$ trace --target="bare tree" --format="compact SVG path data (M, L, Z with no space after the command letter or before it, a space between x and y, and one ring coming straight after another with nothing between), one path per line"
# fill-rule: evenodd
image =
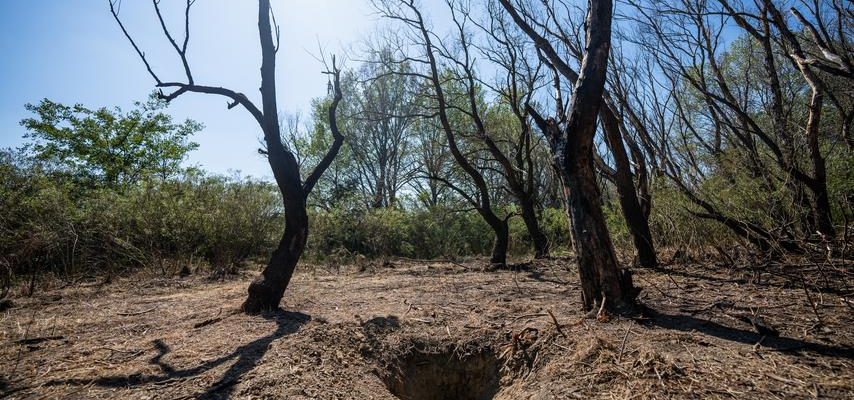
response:
M412 69L410 63L398 63L393 60L394 47L387 43L378 45L370 50L371 58L363 65L357 81L353 81L353 105L348 109L353 130L360 133L348 139L349 146L356 162L358 179L364 192L369 195L369 206L375 208L392 207L398 205L398 192L412 180L416 171L411 149L413 135L411 128L417 119L416 110L418 106L417 79L408 74ZM387 33L385 39L392 41L391 33Z
M610 167L603 158L594 153L594 161L604 177L613 182L617 190L622 212L638 253L638 260L641 266L656 267L657 261L652 236L648 225L649 207L649 195L646 186L643 161L635 151L631 160L624 144L624 139L632 147L631 138L624 134L627 130L625 121L620 116L620 105L606 89L603 93L603 103L599 109L599 117L614 167ZM561 86L560 79L567 79L572 86L576 84L580 74L570 65L570 60L565 60L557 55L561 52L581 62L585 54L580 38L582 29L579 24L570 18L560 19L559 14L566 13L571 15L569 5L562 1L543 3L542 10L548 22L541 22L532 17L532 13L521 7L513 11L514 20L521 21L520 27L531 37L540 53L540 57L553 71L556 91L560 91ZM556 117L559 122L565 122L566 114L562 98L559 92L555 97L557 111ZM632 163L638 166L638 175L632 172ZM617 77L616 68L610 68L612 77ZM637 190L634 178L638 178L638 188L644 190ZM552 41L556 42L560 47L553 45Z
M647 93L662 89L672 92L665 105L654 99L648 110L659 115L633 119L670 119L672 130L655 121L656 139L641 131L642 141L667 161L660 163L666 173L691 201L704 210L696 215L718 221L764 250L803 251L800 240L812 237L832 238L835 233L832 219L825 161L830 152L822 143L849 142L852 113L850 95L835 87L850 85L850 54L844 55L850 33L845 30L847 16L839 2L802 2L789 10L805 31L799 32L781 10L785 3L767 0L748 2L721 0L714 2L679 0L655 2L631 1L637 16L634 20L642 33L634 41L654 62L649 65L659 71L640 78L649 86ZM764 209L774 226L760 222L764 217L751 210L732 213L732 204L722 207L713 193L701 193L710 171L735 185L738 171L746 171L768 198ZM666 145L673 133L682 148L678 151ZM824 121L834 108L839 122L835 126ZM726 44L723 35L733 33L740 35L735 44ZM840 23L835 30L825 24L827 16ZM735 156L745 161L736 168L729 167ZM829 134L838 129L838 136Z
M594 162L594 137L605 87L611 37L613 3L609 0L589 0L586 24L586 48L577 77L572 74L566 63L542 35L538 33L509 0L500 0L501 4L519 26L564 77L575 82L572 98L565 121L558 121L553 118L545 119L531 107L529 109L537 124L548 138L562 176L568 196L574 241L582 287L582 297L584 309L593 309L596 305L617 311L629 309L634 305L637 292L633 285L630 272L619 267L602 210L600 190L596 181Z
M479 23L471 18L468 6L458 5L459 11L454 11L455 3L449 0L453 19L459 31L459 45L468 55L470 47L477 48L498 72L495 83L489 83L479 77L473 65L462 67L463 74L471 86L478 82L496 94L496 108L507 107L514 120L513 126L504 130L493 127L490 133L480 124L481 129L476 135L497 162L508 192L512 195L533 244L536 258L547 258L550 253L550 243L540 226L538 211L541 207L540 193L542 186L539 181L541 174L549 169L549 163L541 163L537 156L545 146L533 132L530 119L526 110L536 92L542 73L542 63L527 50L523 40L526 36L518 30L513 22L508 20L496 3L490 2L487 8L487 19L485 23ZM475 23L486 36L485 44L475 44L464 27L467 22ZM471 114L475 116L476 108L472 107ZM458 12L462 14L462 18L457 17ZM487 118L478 116L482 120Z
M514 214L508 214L502 218L498 216L493 208L493 195L490 191L490 186L482 170L485 165L473 163L460 146L457 129L452 123L450 116L452 110L462 113L475 128L476 134L480 136L484 131L483 122L480 118L472 75L465 73L461 79L464 94L462 95L464 106L453 104L447 93L445 78L443 72L450 73L454 71L442 71L437 54L454 63L464 71L470 71L471 64L467 47L463 51L464 61L459 61L450 56L450 52L427 26L420 10L414 0L375 0L375 6L385 17L399 22L412 29L414 44L422 49L423 58L404 57L426 66L428 71L424 73L411 71L411 75L420 77L428 82L432 90L438 118L446 139L449 151L458 165L464 172L473 186L475 195L445 177L431 176L429 178L443 183L460 195L476 210L496 234L491 259L492 264L506 265L506 256L509 245L509 231L508 220Z
M241 307L246 313L255 313L278 307L305 246L308 233L308 217L306 209L306 199L323 173L333 161L342 145L344 138L337 128L336 108L343 97L340 88L340 74L333 56L331 69L325 72L333 76L333 101L329 111L330 126L335 139L325 155L310 174L302 180L297 157L283 144L277 103L275 67L280 38L269 0L258 0L258 28L262 54L261 75L261 107L256 106L246 95L227 88L203 85L195 82L187 55L187 50L190 36L189 19L191 8L196 0L187 0L184 15L184 40L179 44L168 28L161 12L160 0L152 0L157 17L166 38L180 58L185 72L186 82L161 80L119 17L120 0L109 0L111 13L161 91L159 96L168 102L189 92L224 96L230 100L227 108L242 106L254 117L263 133L268 161L283 198L285 213L285 229L282 237L261 275L250 284L247 298ZM162 90L172 90L169 94Z

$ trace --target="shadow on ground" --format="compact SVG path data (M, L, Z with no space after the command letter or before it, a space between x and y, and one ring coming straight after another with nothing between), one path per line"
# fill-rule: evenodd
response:
M686 315L662 313L654 310L647 310L647 314L652 318L647 323L661 328L686 332L696 331L711 336L726 340L755 346L758 342L762 346L783 352L791 352L810 351L824 356L854 359L854 348L815 343L793 338L764 336L752 331L728 327L715 322Z
M229 361L237 359L220 379L205 391L196 397L200 399L229 399L233 388L240 380L242 376L253 369L269 348L271 343L280 338L297 332L301 326L311 320L311 316L302 313L279 310L262 316L266 319L273 320L277 323L277 329L272 333L239 347L229 354L203 363L193 368L187 369L176 369L161 359L171 351L169 346L159 339L153 341L153 345L158 354L150 360L150 364L157 365L161 370L162 374L150 375L137 374L122 376L107 376L91 379L79 379L57 380L46 382L47 386L68 385L94 385L103 387L124 388L184 379L200 375Z
M757 267L750 269L744 269L739 272L752 275L748 277L723 277L715 276L713 270L705 273L680 269L678 264L676 265L655 267L650 270L667 275L671 275L689 279L713 282L720 284L748 284L763 287L774 287L784 289L798 288L804 285L803 276L795 274L788 274L783 271L776 271L772 268ZM838 278L835 276L827 277L822 269L823 280L824 285L808 284L811 290L826 294L833 294L839 296L847 296L850 292L850 285L845 285L846 280L841 277L838 281L844 287L832 287L833 278ZM832 270L826 271L829 275Z

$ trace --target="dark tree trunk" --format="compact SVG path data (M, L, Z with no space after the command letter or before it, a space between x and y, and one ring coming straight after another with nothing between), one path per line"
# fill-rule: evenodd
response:
M534 246L535 254L535 258L539 259L548 258L550 254L550 247L548 239L541 229L539 223L536 212L536 208L532 199L527 196L523 196L518 203L520 207L521 215Z
M808 145L813 166L813 181L812 188L814 200L814 211L817 230L822 234L830 238L835 238L835 229L833 225L827 185L825 160L821 153L819 141L819 130L823 101L823 96L819 89L815 88L815 83L812 96L810 103L810 115L807 123L808 137Z
M494 231L495 237L493 248L490 260L491 264L502 266L506 265L508 248L509 246L509 229L507 221L501 219L490 222L491 227Z
M299 165L295 157L284 145L281 140L275 84L275 55L277 50L272 34L270 0L259 0L259 28L262 52L262 63L261 70L262 80L261 89L264 117L261 122L268 150L268 158L274 177L282 195L285 214L285 229L282 239L259 277L250 284L247 297L242 307L246 313L256 313L277 308L289 283L306 244L308 233L308 217L306 207L306 199L322 175L329 167L337 155L345 139L339 130L336 115L337 108L343 97L340 86L340 74L332 57L332 70L325 73L332 75L334 95L328 114L331 132L334 140L328 151L304 181L301 179Z
M283 197L283 203L285 214L285 230L278 247L274 252L261 275L250 284L247 298L241 307L248 313L256 313L277 308L305 246L308 230L308 221L305 206L305 196L299 174L298 164L294 156L286 149L281 141L275 83L275 54L276 50L272 35L270 0L259 0L258 27L262 53L261 79L262 110L264 117L261 123L267 148L268 160L277 184Z
M586 49L575 86L566 126L562 130L553 119L546 121L535 112L530 113L540 129L547 135L561 172L568 195L574 242L582 288L583 307L589 310L601 304L612 311L624 311L633 307L637 292L632 283L631 274L619 267L601 208L601 197L595 177L593 158L594 136L596 129L597 115L602 104L610 45L613 4L611 0L589 0L586 27L587 40ZM500 0L503 7L510 14L514 21L535 43L556 68L570 80L574 74L548 41L544 38L517 12L509 0Z
M569 227L569 243L566 244L569 247L575 248L575 236L573 228L573 222L571 212L569 188L566 184L562 176L561 176L560 181L561 186L562 184L562 199L564 207L564 210ZM562 175L560 171L558 171L559 176Z
M603 104L600 115L608 146L615 161L614 180L618 192L622 213L636 249L639 263L642 267L653 268L658 265L651 234L649 228L648 221L637 195L630 163L623 142L618 120L612 111L607 108L608 104Z
M248 296L242 307L246 313L256 313L277 308L290 281L300 257L305 247L308 234L308 218L304 201L301 196L290 202L285 200L285 230L277 248L272 255L261 275L250 284L248 291Z
M615 309L622 309L633 304L635 294L632 285L631 275L619 269L610 236L607 230L600 202L601 196L596 179L592 158L575 146L569 153L563 163L562 173L569 195L569 212L572 222L574 248L577 256L582 287L582 299L584 308L588 310L595 308L602 301L606 301L606 306Z

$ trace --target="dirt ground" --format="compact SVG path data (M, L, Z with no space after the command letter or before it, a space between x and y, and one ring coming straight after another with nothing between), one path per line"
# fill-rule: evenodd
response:
M287 292L282 311L262 316L247 316L237 312L251 275L218 282L199 276L166 279L141 276L55 288L13 300L16 306L0 314L0 397L28 399L80 398L163 399L211 398L216 399L414 399L723 398L854 398L854 315L852 311L851 270L835 271L828 289L820 292L784 276L785 269L767 271L713 269L699 265L670 265L666 271L635 270L635 283L643 289L639 299L649 310L637 318L584 319L580 307L578 278L565 259L517 265L514 270L487 270L481 261L458 263L397 260L362 272L302 267Z

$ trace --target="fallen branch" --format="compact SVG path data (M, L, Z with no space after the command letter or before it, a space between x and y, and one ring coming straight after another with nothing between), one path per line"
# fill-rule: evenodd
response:
M548 316L548 314L540 313L536 313L534 314L525 314L517 317L513 319L513 322L515 322L525 318L536 318Z
M763 336L779 337L779 331L766 322L762 317L756 314L744 313L736 313L728 312L722 308L720 308L721 312L726 316L735 320L749 324L757 333Z

